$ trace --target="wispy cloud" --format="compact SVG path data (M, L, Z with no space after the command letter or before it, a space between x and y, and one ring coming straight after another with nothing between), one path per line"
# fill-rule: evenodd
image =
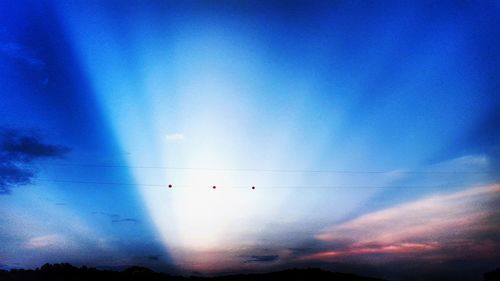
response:
M180 133L174 133L166 135L166 138L167 142L176 143L184 141L186 138L186 136L184 134Z
M92 212L93 214L102 215L107 217L110 218L111 222L114 223L140 223L140 220L132 218L124 218L121 216L117 214L102 212Z
M408 170L402 169L396 169L398 170L393 170L388 172L384 174L384 177L390 182L394 182L405 178L408 174Z
M498 205L500 198L500 184L476 187L444 195L438 195L367 214L342 224L330 227L317 234L315 238L327 245L324 250L305 256L306 260L337 260L349 257L357 257L384 254L386 258L406 256L428 258L430 253L443 259L456 257L459 250L466 251L469 256L479 257L490 257L500 251L500 209Z
M13 42L5 42L0 44L0 53L17 60L23 63L34 67L41 68L45 67L45 63L35 53L25 46L21 44Z
M25 244L26 249L39 249L54 248L58 248L63 247L63 246L66 242L66 241L61 235L55 234L50 234L52 235L47 235L34 237L29 239Z

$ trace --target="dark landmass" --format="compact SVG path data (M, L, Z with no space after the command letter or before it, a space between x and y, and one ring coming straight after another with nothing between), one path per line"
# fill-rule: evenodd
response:
M487 281L500 281L500 268L497 268L496 270L489 272L485 273L484 276L484 280Z
M136 266L130 267L123 271L100 270L83 266L79 268L66 263L60 264L46 264L39 268L32 270L15 269L8 271L4 270L0 270L0 281L94 281L98 280L115 281L202 281L248 281L252 280L267 281L296 280L361 281L382 281L383 279L363 277L352 274L341 273L325 271L320 269L294 269L270 273L218 276L220 277L190 277L174 276L162 273L157 273L148 268Z

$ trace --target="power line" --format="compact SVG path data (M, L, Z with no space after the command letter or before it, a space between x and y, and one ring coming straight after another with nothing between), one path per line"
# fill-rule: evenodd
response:
M467 187L469 185L419 185L415 186L393 185L375 185L371 186L367 185L314 185L292 185L288 186L268 185L258 186L252 185L244 186L230 185L224 186L217 186L217 188L243 189L281 189L279 188L288 189L418 189L422 188L426 189L439 188ZM185 185L163 184L134 183L116 182L88 181L58 179L38 179L38 181L63 183L78 184L104 185L127 186L137 186L172 189L179 188L183 189L188 188L201 188L201 185ZM214 189L215 185L206 184L206 187Z
M147 165L126 165L104 164L71 163L51 163L43 162L42 165L49 166L61 166L95 168L118 168L141 169L175 170L184 171L205 171L228 172L254 172L277 173L321 173L344 174L388 174L392 173L411 174L487 174L490 172L472 171L417 171L391 170L387 171L369 170L318 170L296 169L268 169L246 168L214 168L192 167L151 166Z

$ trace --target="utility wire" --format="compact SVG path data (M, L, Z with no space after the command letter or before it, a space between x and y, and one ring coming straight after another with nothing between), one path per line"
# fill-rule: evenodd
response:
M427 189L438 188L463 187L467 187L467 185L419 185L415 186L391 185L381 186L373 185L375 186L363 185L359 186L353 185L322 185L318 186L312 185L279 186L272 185L254 186L245 186L225 185L216 187L234 189L243 188L247 189L249 188L256 189L254 188L267 189L279 189L281 188L286 189L290 188L292 189L296 188L305 189L391 189L418 189L423 188ZM173 188L171 189L180 188L182 189L187 188L199 188L203 186L199 185L184 185L162 184L129 183L121 182L113 182L91 181L72 180L54 179L37 179L38 181L77 184L104 185L129 186L138 186L160 188ZM207 184L206 188L212 187L212 185Z
M187 167L154 166L146 166L103 164L70 163L51 163L43 162L38 165L51 166L86 167L87 168L120 168L143 169L173 170L186 171L200 171L235 172L254 172L277 173L322 173L345 174L388 174L392 173L411 174L487 174L490 172L472 171L416 171L392 170L388 171L366 170L312 170L290 169L268 169L246 168L209 168Z

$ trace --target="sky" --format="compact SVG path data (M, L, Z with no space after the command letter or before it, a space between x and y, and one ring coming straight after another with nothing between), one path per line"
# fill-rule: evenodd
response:
M482 274L500 266L500 52L500 4L494 1L238 1L25 1L0 2L0 242L0 269L36 268L49 261L116 269L135 264L170 273L210 275L264 271L311 266L398 280L438 280L455 275L465 280L482 280Z

